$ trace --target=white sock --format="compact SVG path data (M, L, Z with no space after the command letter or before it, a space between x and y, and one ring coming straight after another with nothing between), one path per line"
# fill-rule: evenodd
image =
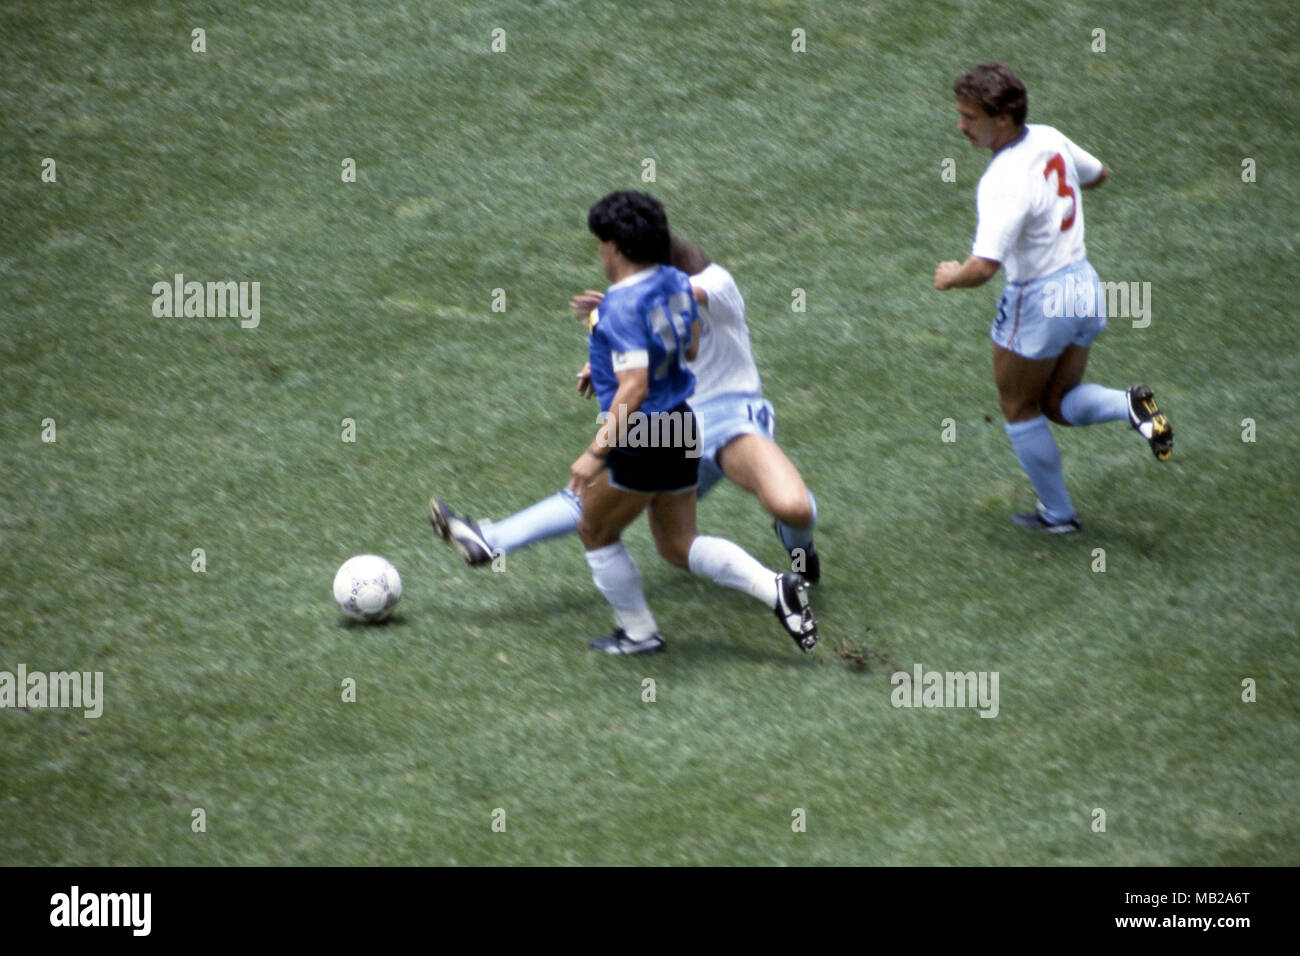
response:
M621 541L605 547L585 552L595 585L613 608L616 622L634 642L645 640L657 632L657 626L645 600L640 573L633 559Z
M716 583L743 591L773 609L777 606L776 572L765 567L743 549L731 541L717 537L696 536L687 555L690 572L708 578Z

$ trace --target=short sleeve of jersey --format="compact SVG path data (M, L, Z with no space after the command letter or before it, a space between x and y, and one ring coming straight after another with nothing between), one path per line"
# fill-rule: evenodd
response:
M1096 181L1101 174L1103 167L1101 161L1066 137L1063 137L1065 145L1071 156L1077 172L1080 185L1087 185Z
M599 319L592 335L598 337L608 349L614 372L649 366L649 346L643 324L638 316L624 304L627 300L620 298L620 304L602 303L599 313Z
M691 278L691 284L704 290L708 298L709 306L720 305L734 311L743 311L743 301L733 278L725 270L718 268L707 268Z
M971 255L1001 263L1005 263L1016 242L1028 210L1029 196L1025 191L1008 188L996 179L987 175L981 178L977 190L977 227Z

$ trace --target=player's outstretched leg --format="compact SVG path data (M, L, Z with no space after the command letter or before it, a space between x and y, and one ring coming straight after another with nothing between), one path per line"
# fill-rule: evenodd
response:
M765 510L774 517L774 531L791 558L791 570L813 585L820 581L820 562L813 538L817 517L816 502L797 469L775 442L766 437L755 434L743 434L731 440L718 454L718 460L728 478L757 497Z
M436 532L456 549L471 566L481 566L490 562L493 556L514 551L537 542L576 531L581 512L580 498L567 488L495 523L484 518L474 522L452 512L436 497L430 504L430 520Z
M477 524L456 514L440 499L436 497L430 500L429 509L430 521L434 531L458 553L471 567L484 565L490 563L494 555L493 549L480 531Z
M482 520L480 524L483 536L493 550L509 553L537 542L576 531L582 511L581 499L572 491L565 488L531 506L498 521Z

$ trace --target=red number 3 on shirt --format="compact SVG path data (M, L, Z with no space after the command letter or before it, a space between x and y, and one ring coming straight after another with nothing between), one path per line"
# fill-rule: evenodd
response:
M1071 199L1071 210L1068 216L1063 219L1060 227L1061 231L1066 231L1072 226L1076 216L1077 202L1074 191L1066 182L1066 171L1062 155L1058 152L1045 166L1043 175L1046 180L1054 170L1057 174L1058 180L1058 189L1057 196Z

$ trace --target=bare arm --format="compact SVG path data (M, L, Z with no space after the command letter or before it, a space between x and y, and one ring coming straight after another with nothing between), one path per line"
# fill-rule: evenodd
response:
M941 262L935 270L934 279L934 287L939 290L976 287L988 282L1001 266L999 262L971 255L964 263L952 261Z
M1109 175L1109 169L1103 165L1100 175L1096 179L1089 183L1080 183L1080 189L1087 190L1099 187L1106 181Z
M700 342L700 322L697 320L691 324L691 339L685 353L686 361L693 361L697 358Z
M639 409L649 392L649 368L641 367L616 373L618 386L607 416L588 447L571 466L571 480L568 487L578 493L596 476L605 465L605 460L611 448L617 444L617 436L628 434L628 418Z
M640 367L617 372L618 387L611 404L608 416L598 431L590 447L594 448L602 459L608 454L608 450L617 443L613 436L627 433L627 418L638 409L649 393L649 367Z

